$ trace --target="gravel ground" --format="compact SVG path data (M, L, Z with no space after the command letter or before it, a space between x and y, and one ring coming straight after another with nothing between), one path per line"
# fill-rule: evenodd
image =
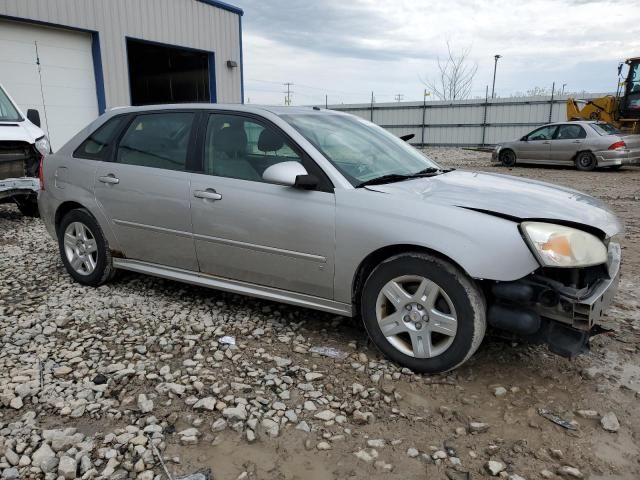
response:
M39 220L22 218L14 207L0 206L0 478L166 478L165 469L174 477L210 468L216 479L326 479L365 478L462 480L493 477L511 479L640 479L640 316L637 273L640 261L640 169L629 168L618 172L581 173L568 169L521 167L509 170L490 165L488 155L453 149L434 149L426 152L444 165L531 177L570 186L606 199L627 223L621 289L604 324L613 331L593 338L591 353L570 361L550 354L546 349L487 338L477 354L456 372L441 376L419 376L384 360L367 342L361 326L348 319L122 272L113 283L94 290L74 284L63 270L56 247ZM538 414L541 407L571 423L567 430ZM330 347L337 358L314 352L319 347Z

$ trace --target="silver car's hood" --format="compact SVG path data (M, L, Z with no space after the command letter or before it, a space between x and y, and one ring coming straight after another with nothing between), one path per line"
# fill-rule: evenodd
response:
M520 220L533 219L565 222L586 225L600 230L610 237L623 231L623 226L620 221L607 205L600 200L575 190L529 179L497 174L484 173L458 170L437 176L368 187L369 189L394 195L415 196L427 202L475 209L516 218Z

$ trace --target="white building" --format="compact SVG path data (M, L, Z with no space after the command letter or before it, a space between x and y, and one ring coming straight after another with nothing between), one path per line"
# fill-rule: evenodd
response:
M0 82L23 110L34 108L39 110L43 128L48 134L54 149L59 148L73 135L105 110L116 106L189 102L214 102L239 103L243 101L242 26L242 9L216 0L1 0L0 5Z

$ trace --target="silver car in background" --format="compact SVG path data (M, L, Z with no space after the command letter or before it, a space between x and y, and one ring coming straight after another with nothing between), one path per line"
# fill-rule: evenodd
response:
M104 114L43 162L39 206L46 228L57 242L64 267L77 282L90 286L101 286L122 269L343 315L361 317L371 339L387 357L418 372L442 372L459 366L478 349L488 325L532 342L548 343L553 352L573 357L586 346L594 324L601 318L617 289L621 256L616 237L624 228L605 203L576 191L520 178L484 173L446 170L382 128L351 115L312 108L196 104L121 108Z
M538 128L517 140L499 144L493 152L493 160L506 166L513 167L518 163L575 166L578 170L589 171L599 167L608 167L612 169L618 169L625 165L640 165L640 135L625 135L609 123L594 121L573 121L569 122L548 124Z

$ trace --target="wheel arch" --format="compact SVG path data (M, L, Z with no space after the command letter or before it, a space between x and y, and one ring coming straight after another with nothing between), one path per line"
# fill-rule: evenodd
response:
M451 258L435 250L423 246L412 244L395 244L382 247L370 253L361 261L356 270L352 282L352 301L353 315L356 316L360 313L360 299L365 282L375 267L384 261L396 255L412 253L419 253L428 254L450 263L471 278L467 271L457 262Z
M84 209L88 211L90 210L83 205L77 202L73 201L65 201L58 206L55 213L54 224L56 232L57 234L60 223L64 217L68 213L73 210L78 209Z

